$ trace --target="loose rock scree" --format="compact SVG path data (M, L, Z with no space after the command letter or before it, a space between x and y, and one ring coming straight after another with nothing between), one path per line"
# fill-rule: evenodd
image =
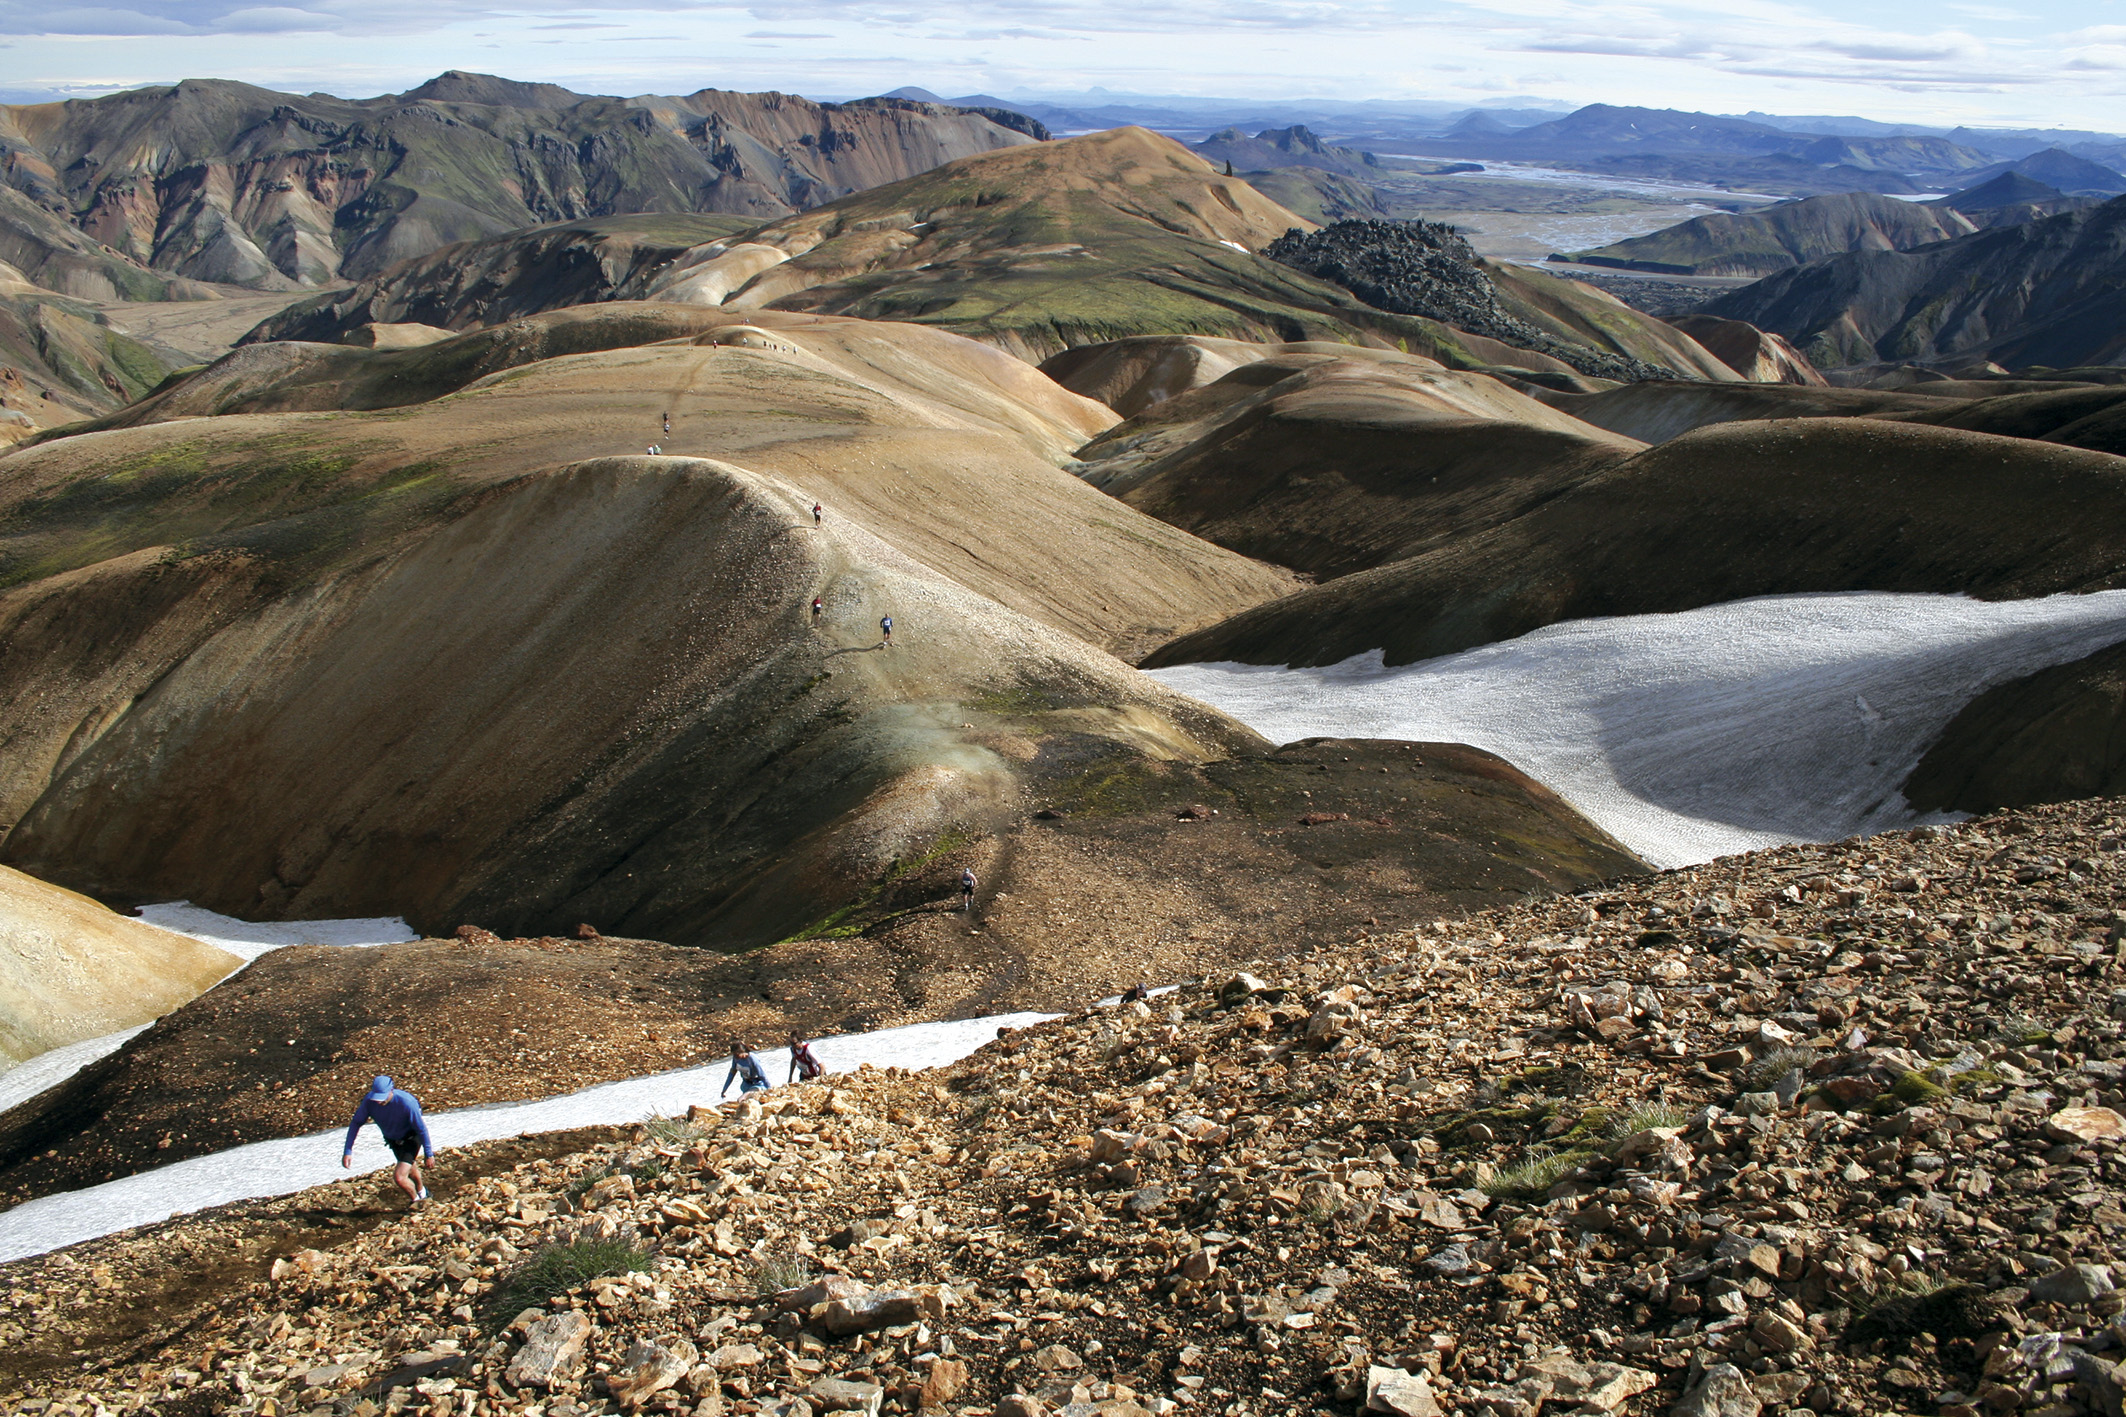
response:
M1372 938L1012 1033L941 1073L863 1072L769 1093L483 1178L330 1249L305 1249L213 1297L180 1332L138 1349L108 1344L13 1387L47 1411L651 1412L1270 1413L1652 1414L2097 1413L2120 1391L2119 1174L2126 1072L2120 902L2126 802L2049 807L1837 845L1781 848ZM220 1218L183 1220L11 1266L0 1341L84 1331L100 1301L93 1276L185 1265ZM534 1274L572 1281L520 1308Z

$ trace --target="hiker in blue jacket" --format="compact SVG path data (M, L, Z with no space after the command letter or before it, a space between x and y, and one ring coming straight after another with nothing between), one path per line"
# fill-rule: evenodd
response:
M434 1163L434 1147L417 1097L405 1090L395 1088L391 1077L379 1074L357 1107L348 1128L343 1149L343 1167L351 1169L356 1136L366 1122L374 1120L395 1158L394 1182L417 1206L430 1198L421 1173L421 1165Z
M770 1085L764 1071L758 1062L741 1042L734 1040L732 1044L731 1067L719 1096L726 1094L733 1081L741 1081L741 1096L760 1091L767 1090Z

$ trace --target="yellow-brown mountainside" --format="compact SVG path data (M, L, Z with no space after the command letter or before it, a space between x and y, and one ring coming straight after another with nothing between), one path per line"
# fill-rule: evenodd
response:
M1497 291L1504 311L1565 342L1628 357L1669 369L1684 378L1722 382L1748 378L1674 325L1634 309L1606 291L1525 265L1486 259L1479 264Z
M2126 974L2111 934L2125 803L2104 800L1826 846L1795 846L1386 933L1349 947L1188 981L1174 994L1016 1030L934 1073L868 1069L624 1129L518 1161L475 1147L445 1155L431 1205L407 1215L377 1175L139 1229L6 1268L5 1391L56 1405L256 1414L325 1405L530 1411L928 1411L964 1417L1479 1413L1553 1407L1591 1417L1807 1411L1842 1417L1927 1410L1947 1391L1997 1414L2093 1412L2125 1380L2113 1277L2126 1262L2120 1021L2100 1005Z
M1137 677L1096 646L1138 647L1276 594L1290 579L1124 509L1053 465L1114 417L996 350L937 331L781 314L754 324L702 309L696 337L541 360L401 411L199 417L66 438L11 455L0 469L8 659L0 670L7 859L76 886L177 894L252 917L399 913L444 930L470 917L517 933L576 924L684 942L756 943L811 926L963 841L1014 820L1028 781L1113 757L1200 760L1260 742L1241 728ZM355 353L385 361L450 353L446 344Z
M241 960L225 951L118 914L92 900L0 866L0 1069L10 1068L48 1050L144 1024L190 1000L239 967Z
M1162 665L1206 661L1322 665L1381 648L1388 664L1406 663L1512 637L1554 622L1589 617L1675 611L1767 594L1868 589L1971 594L1983 598L2017 598L2126 585L2126 458L2049 444L1869 418L1736 422L1700 429L1638 453L1505 520L1426 553L1309 588L1163 647L1144 662Z
M1086 480L1144 512L1235 550L1325 579L1421 553L1510 519L1639 451L1642 445L1579 422L1486 375L1449 371L1430 360L1389 352L1299 345L1269 348L1202 387L1156 403L1079 449L1079 472ZM1097 385L1127 364L1130 341L1087 361L1080 372ZM1173 364L1176 351L1145 341L1154 367ZM1121 381L1134 402L1154 373ZM1215 368L1220 351L1200 351L1196 369Z
M1671 315L1666 321L1716 356L1747 381L1822 387L1828 383L1822 375L1782 337L1762 331L1746 322L1699 314Z
M230 1145L333 1127L374 1072L412 1080L430 1111L546 1096L713 1060L731 1037L775 1044L794 1031L809 1037L1018 1009L1067 1010L1136 982L1350 941L1384 920L1485 908L1647 869L1549 792L1495 757L1460 745L1315 740L1203 763L1107 753L1076 774L1038 784L1044 811L991 840L973 840L892 880L874 899L814 935L732 955L608 937L500 941L484 931L375 949L280 949L56 1089L0 1116L0 1198L15 1200L86 1186ZM963 864L980 877L973 911L960 911L956 882ZM437 1029L433 1000L448 997L448 1030ZM1039 710L1025 703L1013 717L1030 728Z

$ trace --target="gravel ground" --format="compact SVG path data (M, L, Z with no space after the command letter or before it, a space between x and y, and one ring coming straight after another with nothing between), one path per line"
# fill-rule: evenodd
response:
M480 1413L933 1411L999 1417L1323 1411L1530 1417L1540 1409L1717 1416L2115 1412L2119 1397L2122 1089L2125 802L2100 800L1825 846L1791 846L1402 931L1012 1033L942 1073L872 1072L759 1098L484 1176L417 1213L330 1245L310 1241L200 1297L181 1332L149 1342L91 1325L80 1295L183 1270L245 1211L173 1223L7 1267L0 1339L68 1346L75 1369L12 1370L16 1411ZM375 1190L372 1180L308 1193L312 1206Z

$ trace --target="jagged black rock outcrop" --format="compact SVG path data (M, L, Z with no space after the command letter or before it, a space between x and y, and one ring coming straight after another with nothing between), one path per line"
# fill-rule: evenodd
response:
M1267 258L1344 287L1378 309L1436 319L1465 331L1551 356L1590 376L1629 381L1680 377L1666 367L1558 339L1501 308L1496 290L1469 244L1451 226L1423 221L1346 220L1307 234L1294 228L1263 250Z

